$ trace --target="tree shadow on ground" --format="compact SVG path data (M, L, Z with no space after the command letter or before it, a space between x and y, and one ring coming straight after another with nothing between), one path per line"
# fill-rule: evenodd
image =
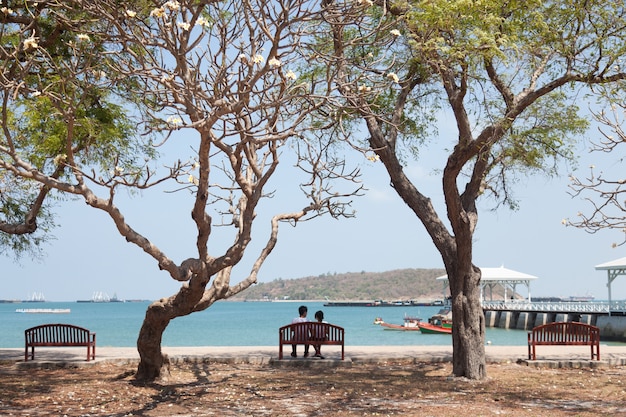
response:
M262 365L223 363L205 361L172 364L169 380L156 383L141 384L134 380L135 365L100 363L88 368L56 369L23 369L13 366L0 365L0 376L3 388L0 392L0 415L26 415L157 416L184 415L204 416L213 415L231 416L244 415L266 416L281 415L334 416L350 417L377 413L381 415L429 415L446 416L503 414L521 416L571 416L574 411L576 416L626 415L626 368L590 369L536 369L514 364L488 366L489 379L476 381L452 377L450 363L412 363L356 364L351 367L277 367Z

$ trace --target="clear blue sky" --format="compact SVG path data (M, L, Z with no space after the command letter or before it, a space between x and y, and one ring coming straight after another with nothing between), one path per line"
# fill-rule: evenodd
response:
M562 177L557 179L535 178L521 181L515 189L521 209L515 212L504 209L490 213L491 202L480 204L479 227L475 234L474 258L477 266L490 267L502 266L539 277L530 287L533 296L593 295L598 299L607 299L606 273L594 270L595 265L626 256L624 248L613 249L610 244L623 238L616 230L593 235L561 224L563 218L576 216L577 212L586 208L583 202L568 196L568 170L564 168ZM338 220L323 217L294 227L283 225L277 247L261 270L260 281L270 281L277 278L290 279L336 272L381 271L405 268L443 268L441 258L418 220L392 189L382 165L361 160L363 164L364 184L369 190L364 197L355 198L356 219ZM97 290L124 298L155 299L173 294L180 285L158 268L154 260L119 236L110 218L80 201L68 201L58 208L60 227L47 250L47 256L41 261L23 260L21 267L5 256L0 256L0 264L3 278L0 299L25 299L35 292L42 292L49 301L69 301L90 298ZM175 194L146 194L133 200L120 196L127 219L135 229L143 233L177 262L194 255L193 249L195 234L190 216L190 196L184 192ZM405 169L440 209L440 177L430 173L433 168L441 168L443 161L429 150L425 150L420 161L409 164ZM580 176L587 174L590 163L609 170L619 170L619 155L589 155L581 146ZM284 188L281 180L275 184L279 189L278 196L269 204L275 207L296 200L295 190ZM613 299L626 299L626 276L616 280L613 286ZM255 241L261 244L268 227L265 221L257 230L264 235ZM234 280L248 271L235 268ZM292 166L284 164L288 174Z

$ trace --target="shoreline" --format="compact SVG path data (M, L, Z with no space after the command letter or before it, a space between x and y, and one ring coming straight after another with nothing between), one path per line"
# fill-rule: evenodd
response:
M252 363L259 364L278 363L282 364L323 362L336 365L343 364L399 361L411 363L425 362L429 363L452 362L452 346L355 346L345 345L346 361L340 361L341 346L323 346L323 353L326 359L302 358L303 346L298 346L298 358L290 358L288 348L284 349L284 360L278 360L278 346L238 346L162 347L162 352L167 355L173 363L182 362L194 362L217 361L233 363ZM590 359L590 348L586 346L541 346L537 348L537 361L528 361L528 346L485 346L486 363L509 363L546 364L551 367L577 367L626 366L626 347L600 344L600 361ZM86 347L66 347L36 348L34 361L24 362L24 348L0 348L0 362L15 362L22 366L45 366L51 363L63 363L69 366L78 366L109 362L135 362L140 359L136 347L106 347L96 347L96 360L89 362L85 361Z

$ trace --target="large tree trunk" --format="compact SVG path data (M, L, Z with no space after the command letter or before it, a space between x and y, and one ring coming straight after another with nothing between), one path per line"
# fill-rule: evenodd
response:
M218 299L223 298L228 285L230 267L221 272L208 293L207 297L203 297L208 278L201 279L197 277L181 287L178 293L168 298L161 299L152 303L148 308L137 341L137 347L140 358L140 362L135 376L136 380L152 381L166 378L169 374L169 359L161 351L162 336L169 323L175 318L185 316L197 311L202 311L210 306Z
M477 267L471 266L467 268L453 268L447 271L452 300L453 328L452 336L453 340L453 375L474 379L484 379L486 375L486 367L484 341L485 329L484 315L480 300L480 271Z
M161 300L153 303L148 307L137 341L137 347L140 358L140 362L135 377L137 380L150 381L161 379L169 373L169 361L166 355L162 354L161 347L162 335L172 318L172 310L166 307L165 303Z

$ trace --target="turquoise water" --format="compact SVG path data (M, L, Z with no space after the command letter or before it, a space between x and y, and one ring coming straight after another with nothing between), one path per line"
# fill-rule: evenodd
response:
M218 302L207 310L174 320L168 327L163 337L163 346L277 346L278 328L289 323L296 316L299 303L291 302ZM24 329L47 323L67 323L84 327L96 333L98 346L131 347L136 346L136 339L149 302L109 303L44 302L37 303L0 304L0 348L20 348L24 346ZM324 311L326 321L346 328L346 345L451 345L451 335L424 335L417 331L392 331L373 324L375 317L382 317L386 322L401 324L405 315L420 317L426 319L439 311L440 307L324 307L322 302L316 303L302 303L307 305L310 319L320 309ZM487 328L486 339L493 345L527 345L527 331ZM16 309L28 308L71 309L69 314L42 314L16 313Z

